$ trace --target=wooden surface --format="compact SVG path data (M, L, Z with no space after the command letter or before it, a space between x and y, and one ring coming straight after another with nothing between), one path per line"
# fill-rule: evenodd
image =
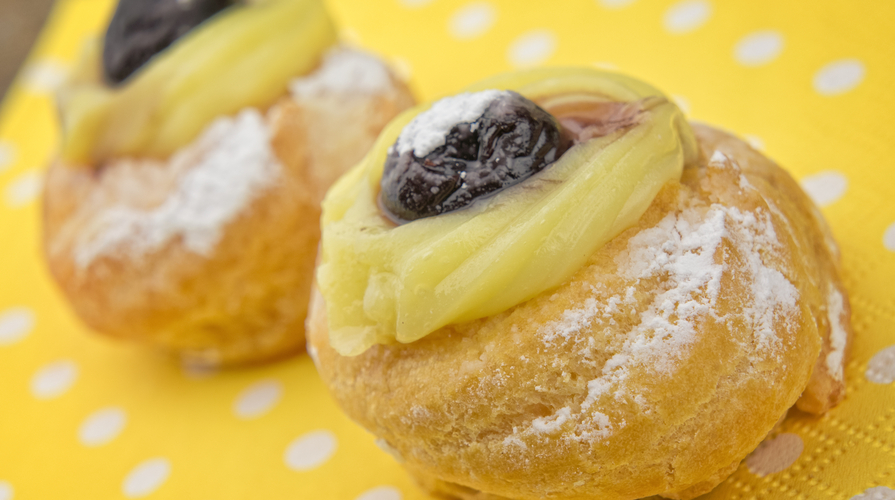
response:
M46 18L53 4L53 0L0 0L0 98L4 95L26 57Z

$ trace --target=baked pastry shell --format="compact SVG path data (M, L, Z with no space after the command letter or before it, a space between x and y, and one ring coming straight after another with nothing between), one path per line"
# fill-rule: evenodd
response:
M374 93L337 89L311 97L283 97L266 112L273 150L282 167L280 176L221 229L221 237L208 256L193 252L179 236L171 239L160 247L138 255L121 250L100 255L84 268L77 263L74 255L80 233L105 211L122 205L143 210L160 205L171 193L181 174L165 166L100 166L92 169L55 163L48 170L44 201L44 250L51 273L79 316L93 329L108 336L138 341L197 365L227 365L258 362L302 351L305 345L304 324L319 238L320 203L327 188L338 176L362 158L387 122L414 103L408 87L392 76L388 89Z
M309 346L324 382L346 414L380 438L380 442L426 489L449 498L474 499L633 499L657 494L686 500L707 492L730 475L792 406L818 414L840 402L846 392L841 374L827 360L837 348L846 359L851 333L847 296L838 274L838 250L818 210L785 171L737 138L711 127L694 125L702 149L699 163L686 166L680 184L667 184L639 222L593 254L587 264L567 282L501 314L443 328L414 343L375 346L357 357L340 356L329 346L324 298L314 291L308 321ZM665 358L673 362L673 376L658 376L654 366L631 367L625 390L584 410L589 393L589 382L600 378L618 347L614 339L639 324L642 307L613 314L610 322L582 324L572 339L544 342L543 329L593 299L598 303L633 286L637 304L649 303L662 283L621 279L617 263L633 236L688 208L707 213L713 205L765 216L779 244L772 247L754 246L752 256L725 238L713 256L723 271L714 313L700 316L692 343ZM745 319L754 292L744 278L747 260L756 258L785 277L798 291L793 314L774 318L771 328L779 343L774 350L762 350L757 329ZM845 333L845 345L834 346L833 328ZM832 308L829 296L840 294L842 307Z

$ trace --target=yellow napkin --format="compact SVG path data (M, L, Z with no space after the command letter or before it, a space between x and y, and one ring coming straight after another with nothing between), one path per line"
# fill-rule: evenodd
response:
M895 62L895 3L876 0L795 2L760 0L331 0L329 6L343 28L343 39L380 53L409 78L423 100L443 95L496 72L529 65L592 65L619 70L650 82L674 96L689 116L737 132L790 170L822 208L840 244L857 337L846 370L848 399L820 419L793 410L780 428L707 498L895 499L895 153ZM150 352L94 336L74 317L47 276L39 245L41 176L57 145L58 135L51 92L74 62L83 39L100 33L113 5L109 0L60 0L39 42L0 110L0 500L73 498L410 500L427 498L368 434L343 417L326 394L307 355L257 368L196 374Z

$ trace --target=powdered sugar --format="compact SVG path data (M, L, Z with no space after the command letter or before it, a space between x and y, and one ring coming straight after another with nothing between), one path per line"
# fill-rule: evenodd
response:
M607 415L597 411L593 411L590 417L590 422L583 422L578 429L582 438L587 439L597 440L605 438L611 435L616 428ZM617 425L619 429L625 427L625 423L622 419Z
M828 354L825 360L828 372L838 381L842 381L844 376L843 362L844 358L844 352L847 341L847 333L841 322L841 318L844 308L844 301L842 295L835 287L831 286L828 296L827 303L827 307L828 321L830 325L830 333L829 340L832 350Z
M377 58L364 52L343 47L337 47L327 52L319 68L309 75L292 80L290 87L291 92L298 97L311 98L323 94L337 92L355 92L369 94L375 94L385 92L392 88L391 77L388 68Z
M565 433L564 438L580 441L598 441L610 436L615 430L624 428L626 424L624 420L613 423L609 416L598 411L591 412L586 416L582 414L573 414L573 410L569 407L563 407L551 415L533 419L530 425L524 428L514 427L513 432L503 439L503 445L509 447L517 447L523 449L528 449L523 437L545 438L549 439L562 431L565 423L575 421L574 433L570 435Z
M601 309L594 298L590 297L585 300L582 308L578 309L564 311L561 319L550 323L544 326L541 330L542 339L546 342L553 342L557 337L561 337L567 340L576 334L582 329L590 325L596 316L600 313Z
M726 169L724 168L732 168L739 171L739 168L735 166L731 158L719 150L715 150L712 155L708 163L709 167ZM738 185L741 190L749 190L756 191L756 189L748 180L745 175L740 173L738 176Z
M518 448L522 450L527 450L527 444L521 439L519 435L516 431L519 430L514 428L514 433L509 435L505 437L502 443L506 447L511 447Z
M415 117L409 124L405 126L397 141L396 146L398 154L405 154L411 150L416 157L423 157L439 147L445 144L445 139L451 128L460 123L473 123L472 131L476 129L474 121L480 117L494 100L506 94L506 91L492 90L486 90L481 92L471 93L463 93L442 99L434 103L431 108Z
M554 433L559 430L564 423L569 420L571 413L571 408L565 407L559 410L551 416L537 418L532 421L532 428L536 433L549 434Z
M760 252L779 247L776 233L768 215L764 213L741 212L735 209L727 209L728 216L736 227L743 229L738 232L736 241L747 262L747 267L752 277L751 283L752 301L745 311L757 341L756 346L762 349L772 349L778 342L775 326L782 319L790 319L796 316L798 291L778 270L765 266Z
M136 256L158 249L176 237L180 237L188 250L201 255L208 255L219 241L223 227L240 213L246 205L272 184L280 174L282 168L270 146L270 132L261 114L256 109L246 109L234 118L219 118L207 127L199 139L176 153L163 168L184 172L173 191L162 204L150 210L140 210L124 205L118 205L101 212L78 240L74 253L75 261L82 268L91 264L97 257L118 251L124 251Z
M616 262L628 279L662 278L661 291L656 294L648 308L641 315L641 321L627 335L621 351L613 356L603 368L603 377L590 383L588 396L582 406L586 408L627 378L629 366L638 365L647 366L657 375L671 376L676 370L678 361L698 335L697 323L710 316L722 321L715 307L725 266L715 261L715 255L724 239L734 244L744 259L752 297L746 312L746 319L753 332L757 349L771 349L777 346L775 323L797 315L798 291L779 271L765 265L760 252L779 246L769 215L741 212L736 208L713 205L703 217L699 209L688 209L677 215L669 214L655 227L644 230L629 240L627 251L619 255Z
M715 150L709 160L709 165L720 164L726 164L730 159L723 152L719 150Z
M541 327L538 334L547 348L561 342L570 342L587 351L592 335L582 333L604 323L618 312L641 311L638 323L615 340L609 339L611 356L603 363L601 376L587 382L587 394L578 411L571 411L568 416L558 413L549 419L534 419L528 433L543 432L569 420L576 422L575 439L601 440L624 426L624 421L615 421L601 410L607 402L603 398L608 395L614 401L623 401L628 397L644 411L649 411L647 400L625 385L632 370L647 371L655 377L673 377L689 348L700 337L700 324L709 319L721 322L728 320L716 309L726 265L720 257L725 241L733 247L743 268L740 277L750 292L749 306L744 312L746 327L752 331L752 344L746 348L758 350L756 355L769 356L782 345L776 328L798 316L798 291L781 272L766 263L762 254L781 248L769 213L761 209L750 212L720 205L707 207L695 207L667 215L655 226L643 230L629 239L626 250L617 255L615 263L622 278L630 284L621 295L586 299L580 308L565 311L562 317ZM636 288L644 281L650 283L649 302L638 304Z
M625 278L635 281L656 278L664 278L660 289L640 318L640 322L626 335L620 352L613 355L602 368L603 376L588 383L588 394L581 407L587 410L607 392L625 392L617 386L627 378L629 369L634 364L648 364L655 373L668 376L674 373L679 358L688 345L696 341L696 323L707 315L718 316L714 310L724 266L715 262L715 254L727 234L725 209L716 208L703 215L699 210L690 210L678 215L670 214L654 227L643 230L629 240L627 251L620 254L615 261ZM623 302L631 302L631 294L627 293Z

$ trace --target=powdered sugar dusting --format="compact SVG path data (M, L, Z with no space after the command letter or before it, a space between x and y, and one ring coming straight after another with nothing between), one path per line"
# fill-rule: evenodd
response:
M798 291L779 271L765 265L760 252L780 246L769 216L764 213L742 212L735 208L713 205L704 216L696 209L688 209L677 215L669 214L657 226L644 230L629 240L627 252L620 254L616 262L630 279L664 278L661 289L641 317L641 322L627 336L621 352L617 354L603 367L604 379L593 382L584 406L589 406L611 386L624 380L632 363L648 365L656 375L671 375L676 371L678 360L697 337L697 323L708 317L721 320L715 308L725 267L714 259L723 239L732 242L745 260L752 298L745 312L746 319L753 332L756 348L773 349L779 345L774 323L797 314Z
M758 348L771 349L777 346L774 322L797 315L798 291L779 271L764 265L760 252L780 246L769 216L763 213L741 212L735 208L713 205L703 217L697 209L688 209L677 215L669 214L655 227L642 231L628 242L628 251L619 256L617 263L631 279L665 278L660 292L641 316L641 322L628 335L621 352L613 357L603 370L603 377L591 382L585 406L592 404L604 393L627 378L627 369L634 363L649 366L657 375L670 375L675 372L678 360L697 337L697 323L709 316L722 321L715 308L724 266L716 262L715 255L724 239L733 243L745 259L752 297L751 305L745 312Z
M775 324L785 318L790 319L797 315L798 291L780 271L764 265L760 252L780 247L776 233L768 215L764 213L741 212L735 209L725 209L734 226L743 229L736 234L738 246L747 260L748 269L752 277L751 286L752 298L751 305L744 310L755 334L758 348L769 349L776 347L780 340L776 337Z
M720 164L726 164L730 159L723 152L719 150L715 150L709 160L709 165Z
M626 279L637 281L659 277L665 278L651 303L641 315L640 322L626 335L620 352L614 354L604 366L602 377L588 382L588 394L582 405L582 409L589 409L606 393L625 391L617 386L627 378L630 366L645 364L658 375L670 376L675 372L678 359L697 338L696 323L707 315L717 316L715 307L724 267L715 262L715 255L724 237L729 237L724 209L714 208L706 214L692 208L678 215L670 214L655 226L642 231L629 240L627 251L617 256L616 263ZM630 294L623 302L631 302Z
M573 310L565 310L561 319L550 323L544 327L541 331L542 338L547 342L552 342L559 337L567 340L579 332L581 329L589 326L597 315L601 312L601 308L594 298L590 297L585 300L582 308Z
M537 418L532 421L532 429L538 433L549 434L554 433L559 430L564 423L569 420L571 413L571 408L565 407L559 410L554 414L550 416Z
M386 92L392 88L391 77L386 66L377 58L364 52L343 47L336 47L327 52L320 66L317 70L306 76L294 79L290 84L290 89L293 94L298 97L310 98L331 92L356 92L368 94L374 94Z
M520 438L518 433L515 432L518 429L514 429L514 432L514 433L507 436L503 441L503 445L506 447L515 447L523 450L527 450L527 444Z
M473 123L472 130L476 130L474 122L485 112L490 103L508 92L491 89L479 92L473 93L463 93L442 99L434 103L430 109L420 114L405 126L396 143L397 154L404 154L412 150L416 157L423 157L444 144L446 136L455 125L462 123Z
M174 238L181 237L185 247L196 254L208 255L219 241L223 227L240 213L244 207L274 182L281 172L281 167L270 145L270 131L261 114L256 109L246 109L235 117L219 118L208 126L199 139L176 153L163 168L184 172L174 190L161 205L147 211L119 204L102 212L79 238L74 251L75 262L81 267L86 267L98 257L117 251L125 251L133 255L141 255L160 248Z
M725 323L729 318L718 313L717 304L725 271L725 242L732 246L743 266L741 278L750 290L750 305L744 312L745 325L752 333L752 344L746 347L764 356L774 356L775 350L782 348L782 341L777 335L777 327L798 317L798 291L781 272L766 263L762 255L781 247L768 212L761 209L751 212L720 205L695 207L667 215L655 226L642 230L628 240L627 249L617 256L615 263L622 278L630 283L622 294L605 298L595 287L594 296L584 301L579 308L566 310L560 318L541 327L538 334L546 347L569 341L585 351L591 349L593 332L611 335L612 329L601 329L598 325L615 325L611 317L618 312L641 311L638 323L604 343L613 349L602 367L601 376L587 382L587 393L579 408L564 408L551 416L533 420L528 428L514 431L514 437L551 432L570 421L576 424L572 439L599 441L625 427L625 422L601 411L609 396L615 402L629 400L646 412L650 411L647 400L627 386L626 382L632 370L646 370L655 377L672 377L691 346L699 339L701 323L709 319ZM638 303L637 287L650 287L648 302Z
M831 329L829 340L832 349L827 356L825 360L828 372L838 381L842 381L844 377L843 360L844 362L844 352L847 341L847 333L841 322L841 318L844 308L844 301L842 295L836 288L831 286L827 301L827 308L828 320Z
M596 411L591 414L591 425L583 433L588 439L600 439L605 438L611 435L614 429L614 427L608 416L600 412ZM618 423L618 427L622 428L626 425L623 420Z

